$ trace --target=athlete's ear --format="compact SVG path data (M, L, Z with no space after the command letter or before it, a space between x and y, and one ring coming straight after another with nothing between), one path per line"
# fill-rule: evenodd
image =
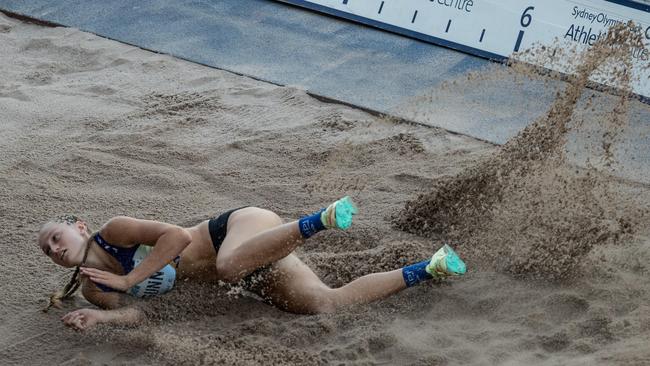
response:
M75 224L81 235L87 232L88 228L86 222L82 220L77 220Z

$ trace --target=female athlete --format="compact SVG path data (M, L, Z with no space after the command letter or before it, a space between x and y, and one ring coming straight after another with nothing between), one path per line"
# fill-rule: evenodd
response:
M428 260L396 270L365 275L339 288L331 288L323 283L314 272L292 252L307 239L321 230L332 229L348 230L357 211L349 197L344 197L319 212L285 224L276 213L256 207L245 207L231 210L188 229L166 223L121 216L112 218L93 234L85 222L74 216L67 216L46 223L39 232L38 241L41 249L54 263L69 268L76 267L73 277L63 290L51 296L49 306L60 306L61 300L69 297L80 287L84 297L99 308L84 308L67 313L62 319L65 325L83 331L100 323L134 325L142 321L145 316L142 310L131 304L139 298L163 294L171 289L175 281L181 279L238 283L271 304L286 311L305 314L328 313L349 305L368 303L383 298L428 279L465 274L465 265L449 246L445 245Z

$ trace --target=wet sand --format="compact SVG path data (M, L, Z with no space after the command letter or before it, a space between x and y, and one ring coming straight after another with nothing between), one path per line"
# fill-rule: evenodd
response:
M581 256L586 264L566 270L569 275L551 279L481 261L479 247L487 257L504 247L458 245L471 271L463 278L420 285L384 301L331 315L305 316L281 312L229 287L216 284L179 284L173 293L151 302L151 323L134 329L103 327L81 334L65 328L58 318L67 311L88 304L80 297L61 311L40 312L48 294L63 283L70 272L51 263L36 247L36 232L45 220L66 212L82 216L95 228L117 214L190 225L241 205L265 206L289 221L317 209L343 194L350 194L362 210L350 232L324 232L309 240L297 253L328 285L337 286L367 273L398 268L431 255L449 235L427 232L409 233L394 222L407 203L442 182L493 158L500 147L439 129L378 117L348 107L319 101L296 89L276 86L131 47L73 29L48 28L22 23L0 15L0 64L0 115L3 119L0 166L0 244L3 250L0 273L4 294L0 309L0 356L4 365L40 364L95 365L104 364L265 364L528 365L649 364L647 341L650 331L649 285L650 225L643 215L620 240L603 240ZM601 191L589 192L599 202L581 201L566 207L605 207L624 216L649 209L650 185L614 176L603 167L598 172ZM517 223L514 233L537 221L512 221L517 212L504 212L498 224ZM630 101L642 113L650 113L647 106Z

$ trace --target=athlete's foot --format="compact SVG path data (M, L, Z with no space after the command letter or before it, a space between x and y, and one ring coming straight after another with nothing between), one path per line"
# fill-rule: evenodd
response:
M345 230L351 226L352 222L352 217L359 211L356 207L349 196L345 196L328 206L321 214L321 221L327 229L336 228Z
M435 278L443 278L449 276L454 276L463 275L466 271L466 265L449 245L446 244L436 252L429 263L425 268L428 273Z

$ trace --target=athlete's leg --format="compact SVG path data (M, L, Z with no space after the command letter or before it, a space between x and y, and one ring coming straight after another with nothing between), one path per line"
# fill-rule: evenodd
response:
M265 276L263 287L254 290L268 301L280 308L291 312L312 314L333 312L344 306L369 303L389 296L407 287L402 276L401 269L397 270L372 274L361 277L342 287L333 289L324 284L308 266L298 259L293 253L272 265L270 273Z
M418 263L396 270L365 275L340 288L332 289L327 286L315 275L311 269L292 254L274 264L271 272L265 279L263 296L277 306L289 311L299 313L313 313L332 312L341 307L368 303L385 298L406 288L428 279L465 274L465 265L449 247L446 245L433 255L432 259Z
M385 298L407 288L402 273L402 269L397 269L391 271L369 274L356 279L349 283L339 288L333 290L335 299L335 303L337 307L358 304L364 304Z
M274 212L254 207L249 207L238 210L231 214L227 224L227 233L217 255L216 264L219 279L232 283L237 282L256 269L276 261L286 256L304 242L299 230L297 222L283 224L281 219Z
M328 208L313 215L304 217L299 220L284 224L276 214L270 211L254 207L245 208L232 213L227 224L227 233L217 256L217 270L219 278L228 282L237 282L255 270L284 258L298 246L302 244L306 238L323 229L336 227L341 228L346 228L350 226L352 218L356 211L349 198L345 197L328 206Z

